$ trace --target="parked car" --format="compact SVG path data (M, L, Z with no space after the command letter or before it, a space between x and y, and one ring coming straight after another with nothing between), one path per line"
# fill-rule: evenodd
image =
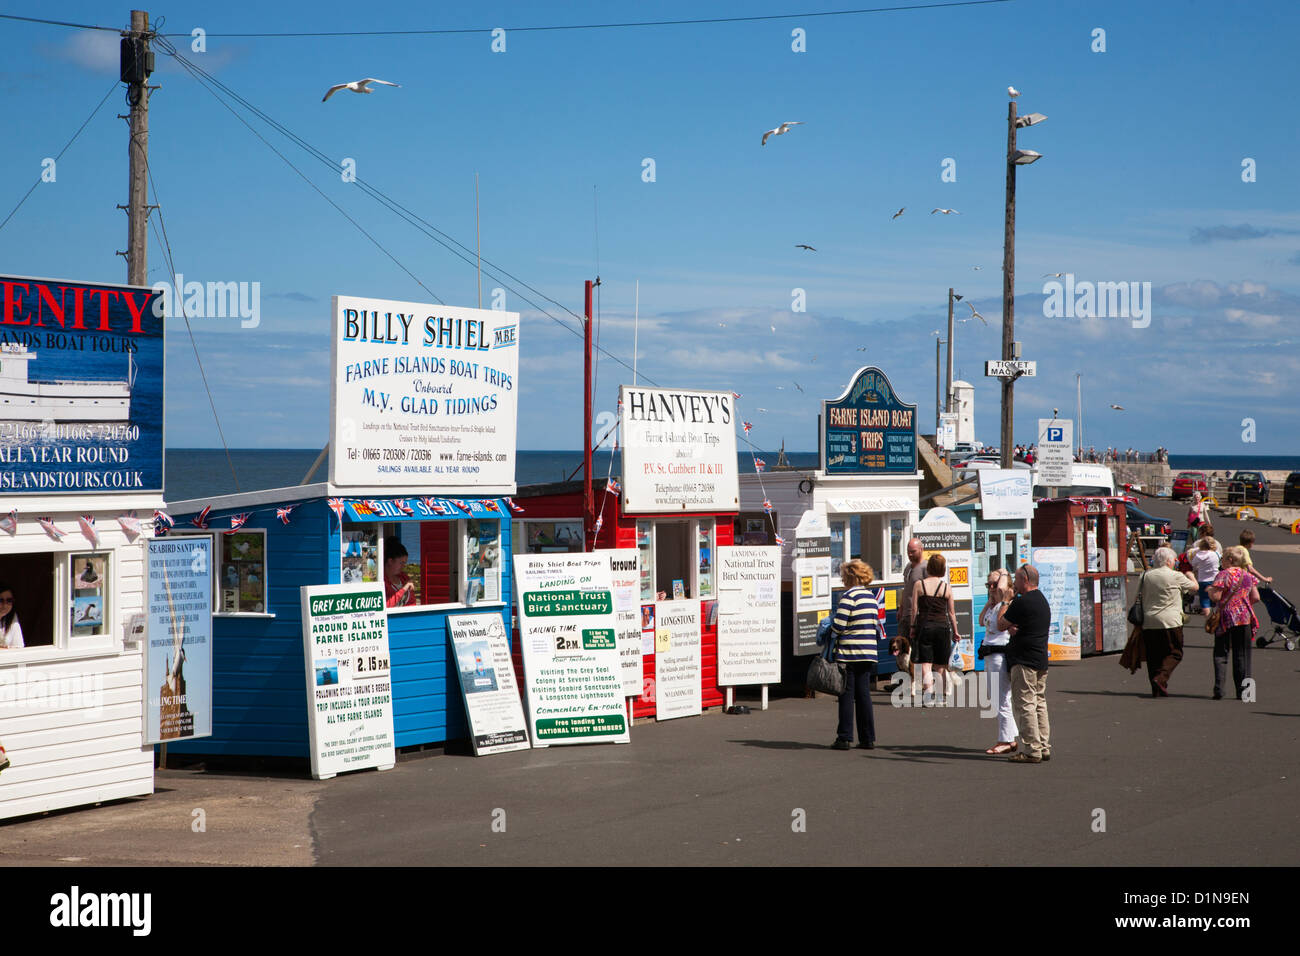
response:
M1267 503L1269 499L1270 487L1267 479L1261 471L1238 471L1233 475L1228 484L1228 502L1247 502Z
M1126 498L1126 517L1127 527L1130 532L1136 530L1140 536L1170 535L1172 528L1169 519L1155 516L1141 510L1131 501Z
M1300 472L1292 472L1287 478L1284 486L1283 495L1283 505L1300 505Z
M1202 472L1183 471L1178 474L1173 483L1171 496L1173 500L1191 499L1194 493L1199 492L1204 498L1209 492L1209 483L1208 476Z

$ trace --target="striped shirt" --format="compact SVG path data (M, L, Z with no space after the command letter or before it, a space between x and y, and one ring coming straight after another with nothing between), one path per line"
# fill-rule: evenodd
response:
M879 634L879 605L875 590L857 586L844 591L835 610L832 629L837 639L834 657L837 662L877 662L877 638Z

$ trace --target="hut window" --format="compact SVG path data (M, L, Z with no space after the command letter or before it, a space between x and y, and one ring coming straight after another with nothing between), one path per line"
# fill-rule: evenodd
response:
M72 553L68 558L68 570L70 585L71 637L79 638L109 634L111 603L111 594L109 578L110 555L106 552Z
M350 523L343 526L341 537L341 582L350 584L375 583L380 582L381 568L379 558L379 527L373 523Z
M0 553L0 585L13 592L14 602L12 606L0 606L0 618L12 613L11 631L15 623L20 630L24 647L50 646L55 644L55 590L50 583L57 580L60 555L48 553ZM0 645L4 644L8 635L0 633ZM0 648L0 661L5 652Z
M528 520L515 523L516 528L522 527L522 532L517 532L515 539L519 546L528 553L550 553L579 552L583 551L583 528L581 520L539 521Z
M641 591L641 601L650 603L656 599L654 554L655 554L653 531L652 523L647 520L638 520L636 524L636 535L637 545L640 557Z
M463 603L472 604L482 601L495 602L502 600L501 577L502 558L501 554L500 521L493 519L472 519L464 522L465 574L462 592Z
M221 613L266 613L267 601L265 530L243 531L234 533L217 535L221 554L218 586L220 598L218 608Z
M697 523L697 594L702 599L708 599L714 596L713 582L714 578L714 519L699 519Z

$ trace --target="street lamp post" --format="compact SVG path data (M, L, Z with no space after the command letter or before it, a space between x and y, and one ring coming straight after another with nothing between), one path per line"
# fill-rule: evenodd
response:
M946 343L935 330L936 341L936 447L938 443L940 431L941 413L944 409L941 398L941 347Z
M955 341L953 307L954 301L959 301L964 297L955 293L951 286L948 291L947 357L946 376L946 387L944 405L944 411L950 413L954 411L953 393L952 389L954 360L953 353Z
M1046 119L1045 115L1033 113L1019 118L1014 97L1008 107L1008 133L1004 235L1002 360L1009 361L1020 359L1014 338L1015 209L1016 166L1029 164L1042 157L1038 152L1017 149L1017 128L1034 125ZM1002 378L1001 433L1001 465L1006 469L1013 467L1014 376Z

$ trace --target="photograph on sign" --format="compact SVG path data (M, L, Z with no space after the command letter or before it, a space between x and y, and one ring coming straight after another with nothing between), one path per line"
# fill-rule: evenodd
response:
M476 756L530 748L526 720L514 674L504 623L499 613L448 614L447 624L463 699L470 727L472 744Z
M515 470L519 313L343 296L333 296L330 481L343 486L397 486L414 489L472 485L514 487Z
M523 658L526 704L530 732L535 748L556 744L629 742L628 723L624 707L623 680L610 558L606 555L590 553L514 555L520 641Z
M10 494L136 493L163 490L164 317L171 307L158 292L150 288L0 276L4 307L0 351L0 490Z
M717 668L719 686L725 686L780 683L781 667L781 631L780 598L781 549L777 546L718 547L719 597Z
M204 536L151 539L146 541L145 688L146 698L144 738L146 745L212 735L212 538ZM86 561L89 566L81 575L95 574L97 580L103 580L103 564L96 573L94 561Z
M623 510L638 513L736 511L739 500L739 486L734 395L730 392L706 392L678 389L624 386L620 387Z
M390 769L395 763L395 750L387 621L383 588L376 585L336 584L300 587L309 723L312 777L323 780L342 772L371 768Z

